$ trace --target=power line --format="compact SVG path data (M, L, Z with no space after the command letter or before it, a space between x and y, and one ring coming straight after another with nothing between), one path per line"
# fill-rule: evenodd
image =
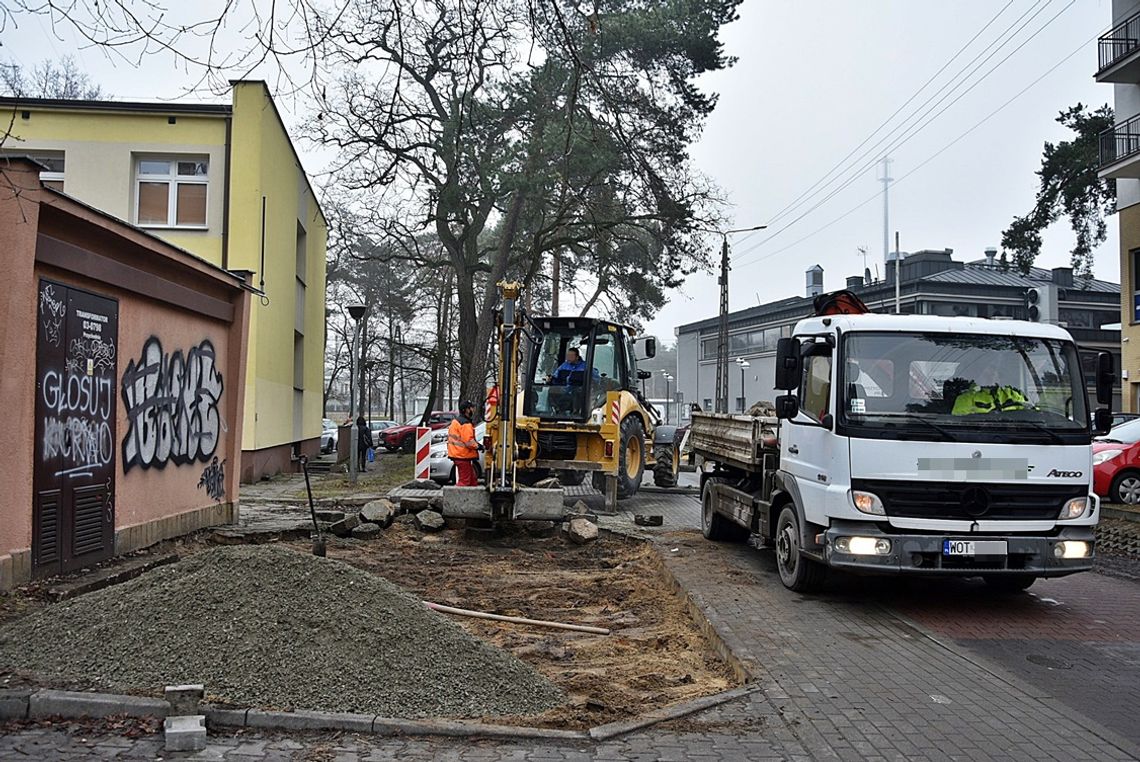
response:
M1006 108L1074 56L1086 49L1089 44L1104 33L1099 31L1043 73L1039 77L946 145L926 158L912 169L894 181L896 185L917 172L929 163L965 138ZM735 266L739 268L760 262L779 254L826 230L880 197L880 193L875 193L847 211L808 234L776 250L749 260L735 262Z
M885 127L929 86L991 26L995 23L1000 16L1014 3L1010 0L976 33L905 101L873 131L840 160L821 178L814 183L787 205L781 209L771 218L770 223L776 222L788 211L796 206L804 197L809 195L818 186L828 180L835 171L840 168L861 148Z
M1068 4L1010 52L956 97L916 127L897 137L882 152L891 153L907 143L969 93L1049 26L1077 1L1071 0ZM737 252L737 256L742 256L762 246L790 228L847 188L862 176L868 169L880 160L876 156L863 164L840 185L791 221L783 225L767 237L747 248ZM920 115L920 119L924 118L937 108L967 80L963 79L932 106ZM1002 44L969 73L971 74L1001 50ZM860 157L864 158L887 139L888 134ZM1026 22L1016 31L1020 32L1029 22Z

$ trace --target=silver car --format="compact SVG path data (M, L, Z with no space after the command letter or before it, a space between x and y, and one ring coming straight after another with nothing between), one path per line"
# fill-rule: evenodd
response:
M432 433L430 452L430 478L434 481L445 484L456 484L456 471L454 462L447 456L447 429L441 429ZM485 434L485 423L480 422L475 428L475 439L481 442ZM476 472L481 477L481 464L476 460Z

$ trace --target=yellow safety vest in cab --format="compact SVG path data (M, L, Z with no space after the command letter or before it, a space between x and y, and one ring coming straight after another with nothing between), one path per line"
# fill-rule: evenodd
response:
M1029 408L1028 400L1020 390L1010 386L991 386L981 388L973 387L959 394L955 401L952 411L952 415L966 415L978 413L987 413L995 411L1022 410Z

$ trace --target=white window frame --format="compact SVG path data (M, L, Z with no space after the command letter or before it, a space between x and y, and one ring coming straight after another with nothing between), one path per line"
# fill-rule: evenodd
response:
M157 229L207 230L209 226L210 188L210 159L209 155L193 154L169 154L159 155L137 154L134 157L134 214L135 224L142 228ZM167 218L167 223L143 223L139 221L140 199L140 187L143 182L165 182L169 184ZM206 186L205 219L202 224L177 224L177 185L194 184ZM178 174L178 162L204 162L208 168L205 176ZM144 162L156 162L163 161L170 163L170 170L164 175L142 173L140 165Z

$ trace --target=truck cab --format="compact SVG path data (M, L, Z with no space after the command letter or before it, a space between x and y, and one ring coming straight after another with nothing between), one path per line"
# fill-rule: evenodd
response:
M840 314L805 319L778 345L775 388L787 391L776 399L778 442L765 460L731 459L731 444L714 467L705 523L731 521L774 544L782 582L794 590L817 587L827 567L863 573L980 576L996 589L1021 590L1040 577L1068 574L1092 568L1099 503L1092 489L1091 436L1108 426L1109 410L1091 411L1076 344L1059 326L1026 322L908 315ZM1110 401L1113 373L1110 355L1098 360L1098 400ZM742 509L744 493L751 497L751 510ZM706 450L717 437L705 435Z

